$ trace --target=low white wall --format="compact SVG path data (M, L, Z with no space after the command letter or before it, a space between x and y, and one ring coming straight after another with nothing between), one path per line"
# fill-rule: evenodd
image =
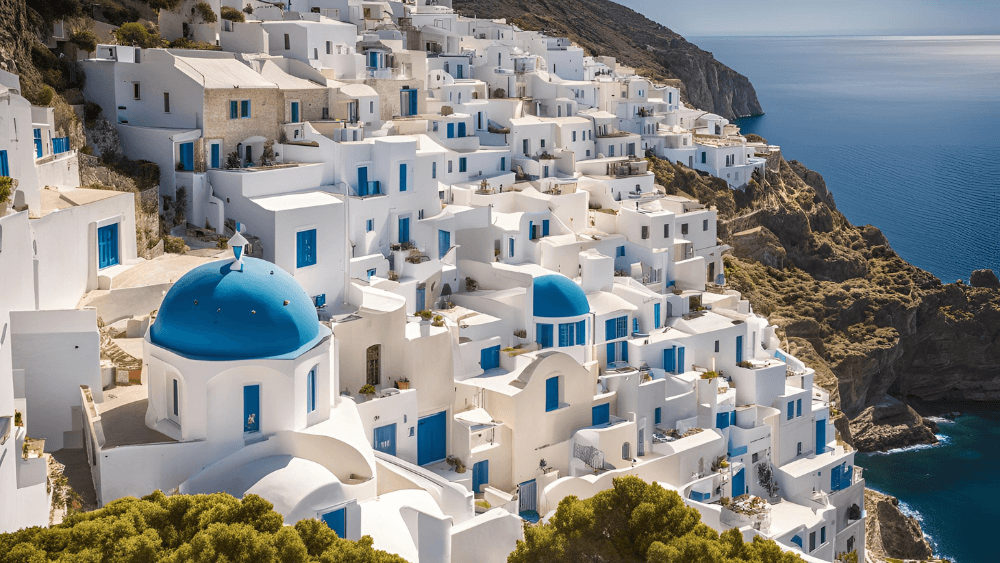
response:
M79 165L76 150L63 154L54 160L40 165L36 164L36 171L38 178L39 187L51 186L61 188L75 188L80 187L80 180Z
M523 539L523 522L520 517L501 509L493 509L468 521L453 527L451 533L451 553L453 562L505 563L509 554L516 548L516 542Z
M173 286L172 282L154 285L131 288L115 289L86 303L87 306L96 309L98 315L107 325L122 319L132 317L141 317L159 308L167 291Z

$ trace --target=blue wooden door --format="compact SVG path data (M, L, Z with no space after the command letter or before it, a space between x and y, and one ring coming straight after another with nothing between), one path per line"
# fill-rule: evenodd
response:
M459 122L458 125L458 137L463 138L466 136L466 123L464 122Z
M340 509L323 514L322 519L328 526L331 529L336 533L339 538L345 538L346 534L346 511L345 507Z
M244 432L251 433L260 431L260 385L256 384L254 385L248 385L244 386Z
M399 186L400 192L405 192L408 188L407 182L408 178L407 171L407 165L404 163L399 165Z
M417 89L412 89L408 91L410 92L409 101L409 115L417 115L418 111L418 104Z
M439 259L444 257L447 253L451 247L450 238L450 232L443 230L439 230Z
M607 424L610 420L610 403L605 403L603 404L592 407L592 425Z
M119 264L118 226L117 222L98 229L98 242L99 268L105 268Z
M654 328L661 328L661 303L654 303Z
M746 494L745 477L744 469L742 467L734 476L732 482L732 497L734 498L744 494Z
M211 166L214 170L220 168L220 160L221 145L217 143L212 145L211 146Z
M399 230L398 241L400 243L408 243L410 240L409 225L410 217L403 217L398 219L398 232Z
M378 52L373 51L369 53L369 67L374 69L379 67L378 63L379 59Z
M519 485L519 513L531 511L536 511L537 493L536 480L534 480L524 482Z
M663 350L663 368L665 372L672 373L676 373L676 361L675 348L668 348Z
M373 448L378 451L395 456L396 454L396 423L380 427L374 429L374 435Z
M488 485L489 479L489 460L485 460L476 463L473 467L473 482L472 489L475 494L481 492L481 485Z
M182 143L180 146L180 162L184 171L193 171L194 167L194 160L193 143Z
M546 380L546 412L558 409L559 404L559 379L557 375Z
M415 311L421 311L425 310L426 292L426 288L418 288L416 291L416 296Z
M291 116L291 123L299 123L299 102L290 102Z
M677 363L678 361L677 369L677 373L683 373L685 370L685 350L684 346L677 349Z
M446 457L446 412L442 411L435 414L420 418L418 422L418 465L424 465L442 460Z
M10 176L9 170L9 166L8 155L6 150L0 150L0 176Z
M824 453L826 444L826 419L816 421L816 437L815 452L818 454Z
M359 167L358 170L358 196L366 196L370 194L370 184L368 178L368 167Z
M743 361L743 336L736 336L736 363L739 363Z
M36 158L41 158L43 155L43 148L41 136L41 129L33 129L34 145L36 154Z
M455 124L453 123L448 123L447 128L447 138L454 138L455 136Z
M487 370L499 367L499 361L500 345L482 349L481 352L481 366L483 370Z

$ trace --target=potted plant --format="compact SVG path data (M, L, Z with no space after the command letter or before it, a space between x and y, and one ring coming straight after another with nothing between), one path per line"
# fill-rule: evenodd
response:
M367 400L371 400L375 394L376 390L374 386L370 384L366 384L359 389L359 394L364 395Z
M711 380L712 379L716 378L719 374L715 371L706 371L701 374L701 379Z
M438 327L442 327L445 326L444 318L440 315L434 315L432 323L432 326Z
M421 319L421 324L425 324L429 323L434 315L431 311L427 310L423 310L414 314Z
M410 388L410 383L406 377L396 381L396 388L401 390L405 390Z
M22 412L15 410L14 423L15 426L19 427L23 426Z
M9 206L10 200L17 185L17 180L7 176L0 176L0 217L6 216Z

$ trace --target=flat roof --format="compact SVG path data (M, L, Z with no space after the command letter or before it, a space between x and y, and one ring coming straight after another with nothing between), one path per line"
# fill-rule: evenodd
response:
M342 200L331 194L319 191L312 191L310 192L305 192L250 198L252 202L267 210L274 211L282 211L315 207L327 205L341 204Z
M52 188L45 188L40 190L41 206L41 215L43 216L60 209L66 209L99 201L118 196L124 196L131 192L123 192L115 190L92 189L80 188L62 191Z
M155 443L176 442L176 440L146 426L145 417L148 404L148 389L146 385L133 385L110 388L104 391L104 403L94 403L101 417L105 440L104 449L122 446Z
M277 88L277 85L263 77L248 66L233 58L222 58L186 57L171 53L176 59L174 67L201 84L208 89L253 88Z

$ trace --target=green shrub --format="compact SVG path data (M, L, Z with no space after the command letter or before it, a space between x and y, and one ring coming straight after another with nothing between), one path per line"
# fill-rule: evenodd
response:
M89 128L96 126L96 120L102 115L102 107L97 103L89 101L85 103L84 114L84 119L85 125Z
M232 7L226 6L221 7L221 15L222 19L228 20L234 22L239 22L241 23L246 21L244 13L237 9Z
M0 205L8 201L14 192L14 179L7 176L0 176Z
M78 47L80 49L89 53L93 52L97 49L98 40L97 36L92 32L88 30L82 30L74 32L69 41Z
M27 0L26 5L38 12L46 22L52 22L59 19L80 16L83 12L82 5L80 0Z
M210 5L205 2L200 2L192 8L192 12L199 14L204 23L213 23L217 22L217 16Z
M751 133L749 133L744 136L748 142L757 142L766 144L768 142L764 138L759 135Z
M160 9L173 10L180 4L181 0L146 0L150 7L156 9Z
M372 395L376 393L376 390L374 386L370 384L366 384L359 389L359 394L364 395Z
M114 32L118 44L123 45L127 45L145 48L155 48L162 47L163 42L159 35L152 32L143 25L136 22L131 22L124 24Z
M169 48L182 49L207 50L221 50L221 47L205 42L201 42L193 41L185 37L180 37L169 43Z
M717 377L718 377L718 373L715 371L706 371L701 374L701 379L708 379L706 380L713 379Z
M47 107L51 104L55 94L54 88L46 85L25 93L25 98L27 98L32 105L43 107Z
M134 22L139 20L141 16L140 12L134 7L129 5L125 5L119 0L100 0L101 13L106 20L113 25L120 26L128 22Z
M183 238L168 235L163 238L164 244L164 252L175 254L182 254L188 250Z

